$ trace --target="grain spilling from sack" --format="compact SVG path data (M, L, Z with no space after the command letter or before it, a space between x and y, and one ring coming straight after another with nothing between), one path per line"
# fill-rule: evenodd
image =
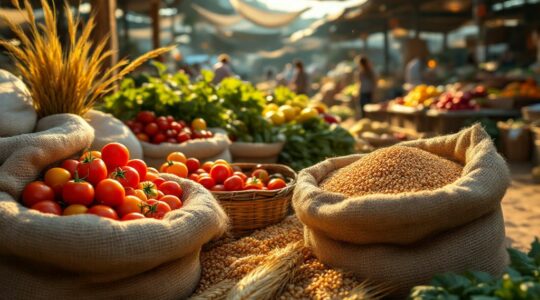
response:
M296 217L292 216L280 223L238 240L230 238L219 241L201 253L202 275L199 286L195 295L201 294L212 289L216 290L228 280L238 281L254 269L264 263L267 257L272 250L286 247L288 244L303 240L303 227ZM303 262L299 266L291 283L287 285L282 294L277 299L328 299L347 296L351 290L361 283L351 274L326 266L316 259L308 248L304 247L302 251L304 256ZM229 291L223 291L224 295Z
M361 196L369 194L392 194L433 190L447 185L457 180L461 175L463 167L457 163L417 148L401 146L394 146L378 150L365 156L353 163L335 172L322 182L321 186L324 190L343 194L347 196Z

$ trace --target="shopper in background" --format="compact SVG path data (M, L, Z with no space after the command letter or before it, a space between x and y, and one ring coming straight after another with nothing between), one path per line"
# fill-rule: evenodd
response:
M417 56L407 63L405 73L405 80L406 84L408 84L410 89L414 88L414 87L423 83L424 81L423 75L425 70L425 61L421 56Z
M224 79L228 77L232 77L235 76L230 67L230 57L226 54L222 54L218 56L218 61L214 66L214 74L215 74L213 82L214 84L218 84L219 83Z
M364 106L372 102L377 80L376 75L369 60L364 56L358 56L355 60L359 68L358 75L358 79L360 84L359 97L359 101L360 109L359 107L360 116L364 117L365 113L364 110Z
M291 81L291 89L296 92L294 93L301 94L307 94L308 90L308 77L305 71L302 61L298 60L297 59L294 63L294 70L293 77Z

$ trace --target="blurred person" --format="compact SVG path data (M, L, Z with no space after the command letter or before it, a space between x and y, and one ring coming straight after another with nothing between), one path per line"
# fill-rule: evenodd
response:
M224 79L228 77L234 77L235 75L232 71L230 65L230 57L226 54L222 54L218 56L218 61L214 66L214 71L215 75L213 81L214 85L219 83Z
M291 63L287 63L284 67L283 71L279 74L276 76L277 82L278 80L278 85L287 86L289 85L292 79L293 75L293 70L292 65Z
M292 79L290 85L292 90L297 94L307 94L308 90L308 76L305 71L304 66L302 61L298 60L297 59L294 63L294 71Z
M421 56L417 56L407 63L405 70L405 82L412 88L423 83L424 81L423 74L425 70L425 60Z
M358 79L360 84L359 97L359 103L360 107L359 111L362 118L365 116L364 108L366 104L372 103L373 98L373 94L376 88L377 82L376 74L373 69L370 61L364 56L358 56L355 60L359 68L358 73Z

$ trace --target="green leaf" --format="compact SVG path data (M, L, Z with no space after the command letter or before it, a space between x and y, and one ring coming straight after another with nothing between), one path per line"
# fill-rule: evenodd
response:
M531 244L531 249L528 253L528 256L534 260L537 265L540 265L540 241L536 236L534 240Z
M509 254L511 262L511 267L518 271L519 272L525 275L532 275L532 271L536 268L535 261L530 257L526 254L516 249L511 248L507 249L507 250Z

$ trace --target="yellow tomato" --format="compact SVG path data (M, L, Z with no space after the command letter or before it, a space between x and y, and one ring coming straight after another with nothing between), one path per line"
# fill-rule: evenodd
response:
M73 215L84 214L86 213L88 209L86 206L79 204L73 204L71 205L70 205L64 209L63 214L64 216Z
M279 108L279 111L283 113L287 122L294 120L294 117L295 119L297 113L295 109L292 106L288 105L284 105Z
M52 188L55 192L60 192L64 184L70 180L71 180L71 176L70 172L65 169L57 167L49 169L45 174L44 179L45 184Z
M82 161L90 157L95 158L93 159L101 158L101 152L99 151L87 151L80 157L80 161Z
M316 109L318 112L319 113L326 113L328 110L328 108L324 103L320 102L314 102L310 104L309 107Z
M309 107L304 109L303 109L297 119L298 122L304 122L318 116L318 111L314 108Z
M192 121L191 126L194 130L205 130L207 129L207 125L204 119L200 118L197 118Z
M277 111L279 108L279 106L273 103L269 104L265 107L263 111L263 115L267 115L265 114L272 111Z
M282 125L285 121L285 115L282 113L284 112L276 111L271 111L265 114L265 118L269 120L272 124L277 125Z
M187 160L186 156L181 152L171 152L167 157L167 161L175 161L180 162L185 164Z

